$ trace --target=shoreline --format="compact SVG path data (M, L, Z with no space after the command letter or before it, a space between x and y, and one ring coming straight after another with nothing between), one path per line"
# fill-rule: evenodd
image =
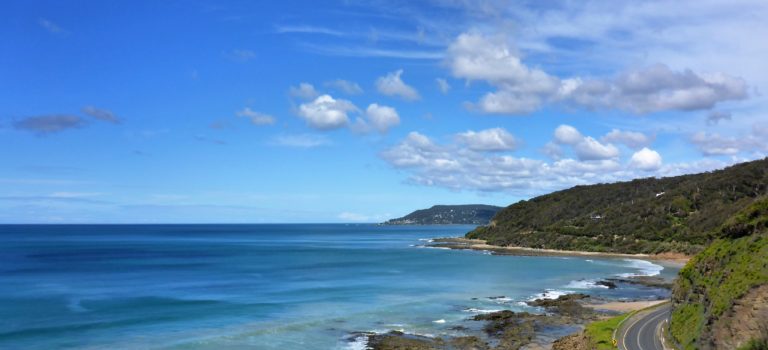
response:
M568 256L591 257L624 258L642 259L666 262L673 265L681 266L689 261L692 257L679 253L643 254L613 253L607 252L578 251L534 248L514 246L500 246L488 244L485 240L477 239L470 239L462 237L442 237L433 239L428 246L455 249L462 249L486 251L497 254L502 255L537 256Z

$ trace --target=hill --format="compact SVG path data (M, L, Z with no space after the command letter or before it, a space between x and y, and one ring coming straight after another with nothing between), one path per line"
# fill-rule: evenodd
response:
M673 311L671 319L670 331L677 342L685 349L768 349L768 198L762 198L734 216L712 234L718 237L711 245L692 259L680 272L673 290Z
M480 227L467 234L467 238L485 239L489 244L505 246L509 245L536 248L628 253L651 253L674 252L693 254L700 251L715 238L712 234L729 218L752 203L757 198L768 193L768 158L739 164L721 170L699 174L664 178L648 178L619 183L578 186L516 203L498 212L489 225Z
M428 209L417 210L403 217L389 220L383 223L386 225L430 225L453 224L484 225L489 223L491 219L502 207L487 205L436 205Z

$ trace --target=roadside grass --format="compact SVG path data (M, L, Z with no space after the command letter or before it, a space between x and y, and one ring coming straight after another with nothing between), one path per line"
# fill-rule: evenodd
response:
M589 337L593 344L592 344L595 349L602 350L612 350L617 348L613 344L613 336L614 332L624 320L636 313L635 311L627 313L618 316L603 320L590 323L586 326L585 331Z

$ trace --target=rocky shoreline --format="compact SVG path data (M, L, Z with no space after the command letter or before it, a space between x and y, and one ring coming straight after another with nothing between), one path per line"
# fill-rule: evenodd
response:
M527 301L524 305L538 311L528 312L519 312L507 309L489 312L481 312L468 317L464 322L465 326L453 326L450 332L436 336L409 333L404 330L395 330L383 333L358 332L351 335L350 341L365 340L365 349L380 350L410 349L417 350L513 350L564 349L577 348L582 341L578 338L587 323L614 316L621 313L644 308L664 300L626 300L606 299L598 296L581 293L559 295L552 299L543 298ZM640 276L621 278L606 278L593 283L607 289L625 288L629 285L640 285L653 288L670 289L671 283L659 277ZM458 238L439 238L431 241L426 246L440 248L486 250L483 242ZM494 254L537 255L573 255L571 254L550 254L544 251L528 250L517 251L504 248L490 251ZM597 256L616 257L616 254L577 254ZM487 297L493 300L504 300L504 296ZM646 256L631 255L631 257L647 259Z

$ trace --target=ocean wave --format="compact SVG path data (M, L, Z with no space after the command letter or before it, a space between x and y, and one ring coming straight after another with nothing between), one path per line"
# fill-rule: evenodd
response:
M442 324L446 323L446 320L444 319L438 319L440 320L435 320L431 322L438 324Z
M569 284L565 286L565 288L576 289L592 289L597 288L606 289L609 287L608 286L597 284L596 281L592 280L582 279L583 280L579 280L571 281Z
M539 299L556 299L564 295L571 294L571 292L559 290L552 289L548 289L543 292L535 295L528 299L529 301L533 301Z
M664 268L663 266L655 264L645 260L633 259L623 259L623 261L627 263L627 267L639 270L639 272L635 273L629 273L619 274L620 277L627 277L650 276L654 276L659 275Z
M351 350L365 350L369 348L368 345L368 335L364 334L362 334L348 340L346 349Z
M467 308L461 311L472 313L476 313L480 314L498 312L503 310L499 309L485 309L471 308Z

